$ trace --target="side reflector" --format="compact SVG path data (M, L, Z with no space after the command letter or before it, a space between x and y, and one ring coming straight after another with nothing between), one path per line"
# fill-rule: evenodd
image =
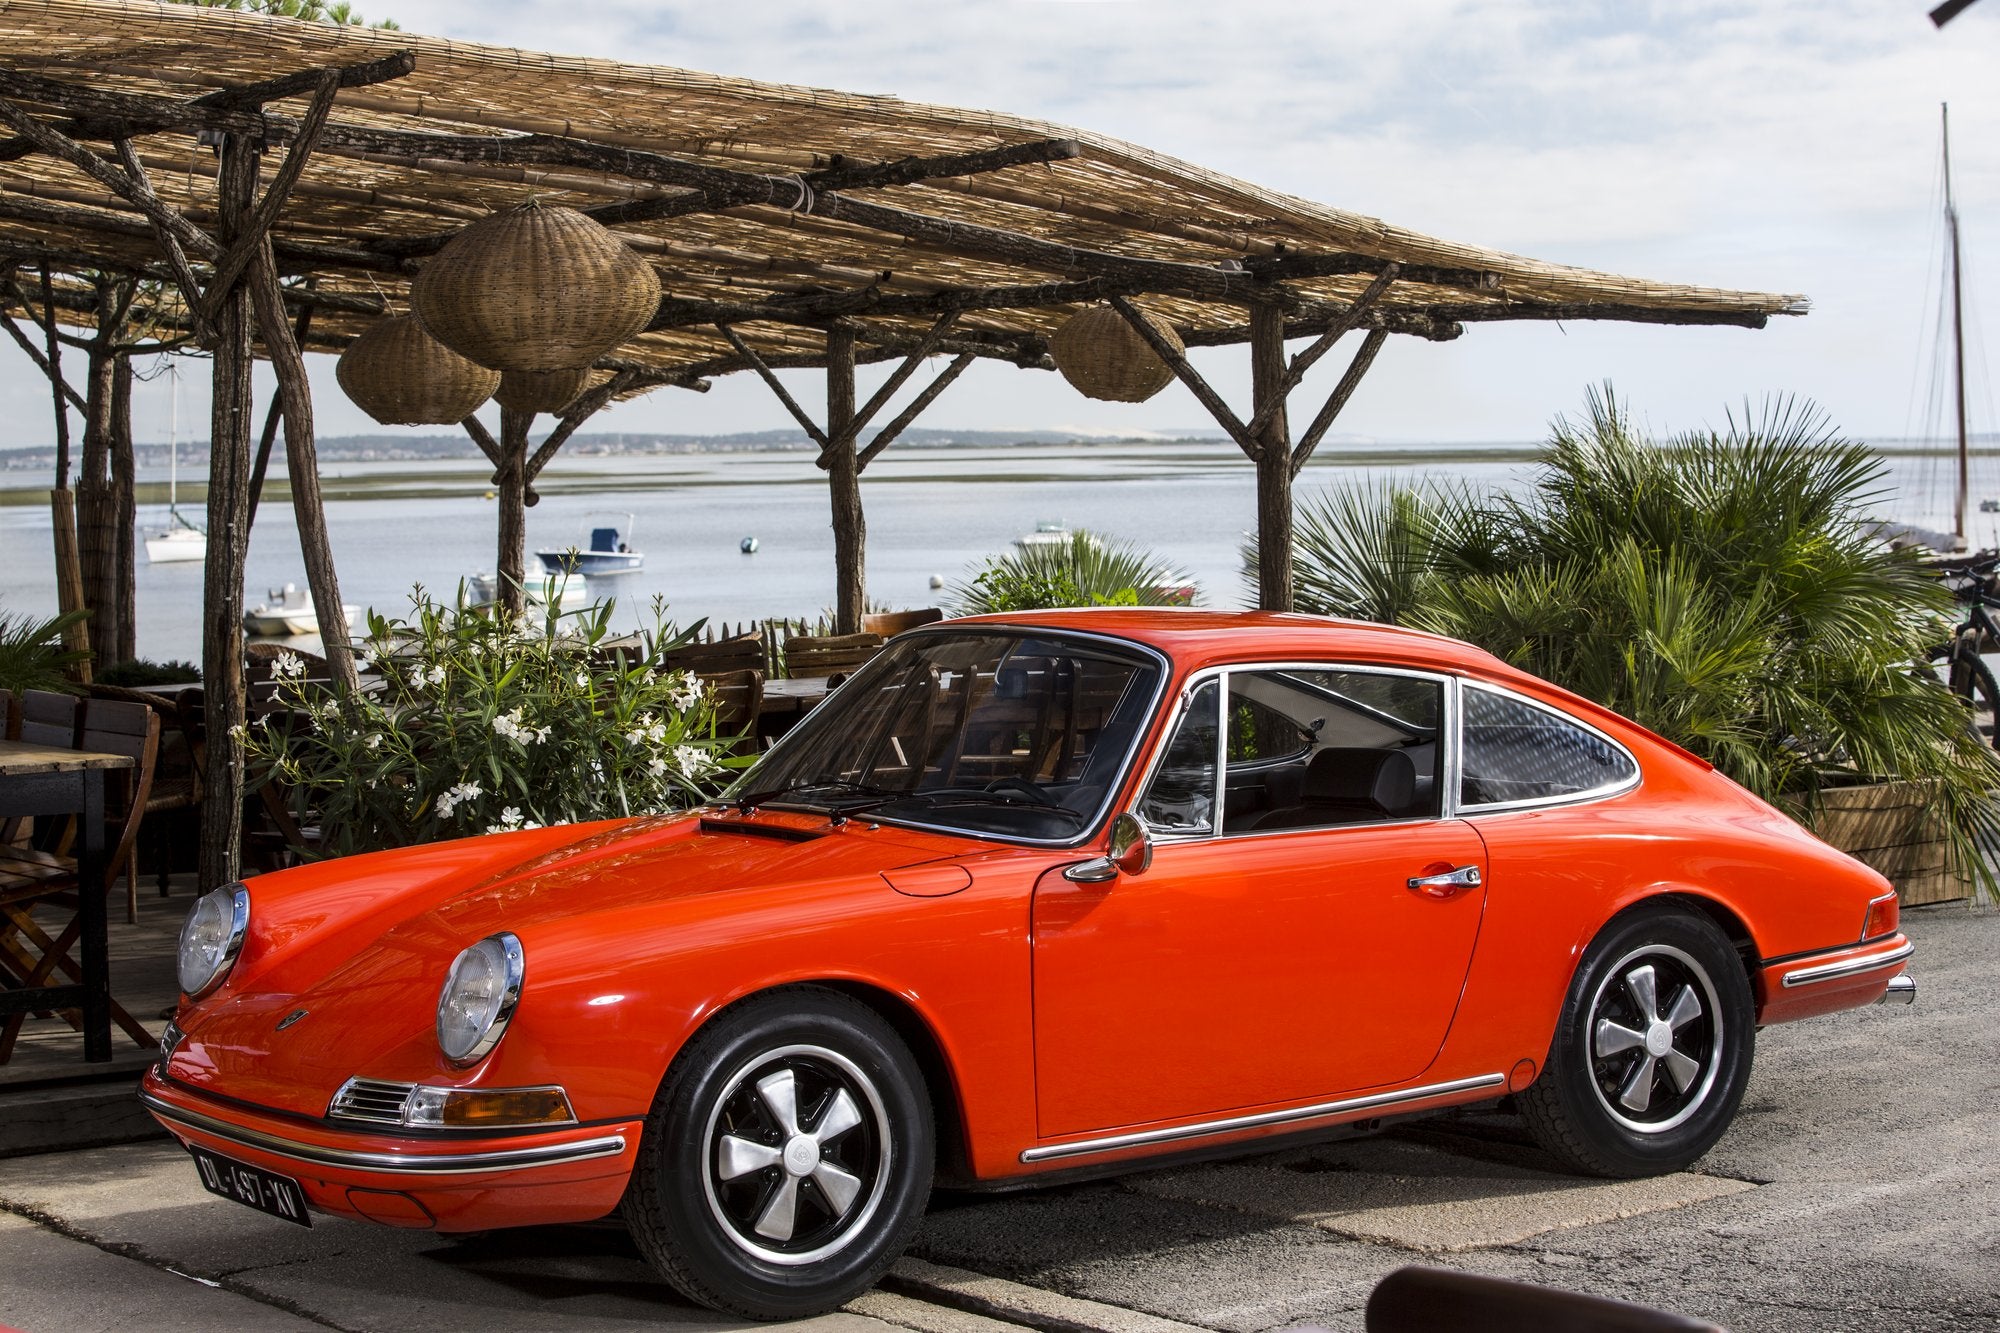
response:
M1892 891L1869 902L1861 939L1865 941L1894 933L1899 928L1899 897Z

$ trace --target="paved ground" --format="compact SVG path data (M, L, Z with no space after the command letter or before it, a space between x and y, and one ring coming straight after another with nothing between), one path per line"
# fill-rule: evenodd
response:
M1617 1186L1554 1175L1504 1116L1431 1123L1386 1137L1020 1195L941 1196L892 1287L817 1325L828 1333L883 1333L886 1324L939 1333L999 1333L978 1311L1045 1330L1173 1333L1175 1323L1248 1333L1306 1322L1356 1330L1367 1291L1382 1274L1410 1262L1434 1263L1643 1301L1750 1330L1992 1330L2000 1327L2000 1140L1999 911L1932 910L1908 914L1922 990L1917 1006L1833 1016L1762 1033L1750 1092L1734 1132L1691 1174ZM0 1323L39 1333L89 1329L396 1329L477 1325L494 1329L724 1328L672 1296L614 1229L541 1229L459 1243L323 1219L310 1233L209 1198L171 1145L146 1144L0 1162Z

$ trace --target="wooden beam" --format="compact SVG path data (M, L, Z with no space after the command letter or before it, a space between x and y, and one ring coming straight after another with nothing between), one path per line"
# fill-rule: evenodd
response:
M863 470L885 449L957 378L972 364L975 358L971 353L962 353L949 365L895 418L882 429L859 455L859 467Z
M87 413L87 407L83 399L60 375L52 366L42 349L37 348L15 321L10 311L0 308L0 322L4 324L10 335L69 404L81 413Z
M283 394L274 391L268 407L253 462L245 530L252 530L263 490L283 408ZM311 328L313 309L309 305L299 312L292 330L294 346L304 347Z
M830 435L808 416L776 376L770 364L745 342L730 326L723 324L716 327L748 366L757 372L794 418L823 451L830 449Z
M257 108L268 102L315 93L323 86L324 76L330 72L335 76L335 89L348 89L368 87L402 78L415 71L416 59L414 50L402 50L374 60L349 65L306 70L256 83L226 88L192 99L190 106L204 110L235 111Z
M1258 606L1268 612L1293 610L1293 499L1284 382L1286 368L1283 312L1275 305L1261 304L1250 308L1251 374L1254 416L1266 422L1260 434L1252 435L1247 450L1255 463L1257 500Z
M243 232L215 262L205 295L203 314L214 309L226 296L245 267L265 248L266 238L300 176L326 124L342 77L338 69L319 70L317 88L305 117L273 179L257 203ZM126 164L137 178L145 168L133 159Z
M852 329L838 323L827 330L826 354L827 438L834 443L823 448L821 464L827 471L835 549L836 595L834 607L836 635L859 633L866 610L866 524L859 483L861 469L854 440L856 349Z
M1379 329L1370 331L1336 388L1298 443L1291 456L1290 465L1294 478L1304 466L1323 437L1347 402L1374 361L1388 335Z
M215 241L158 200L149 188L136 181L134 176L104 160L101 156L57 131L13 103L0 98L0 122L8 125L49 153L71 163L126 202L182 244L210 259L221 251Z
M181 291L192 321L192 329L197 341L205 345L212 343L215 335L211 307L205 302L203 285L193 270L176 229L161 219L180 217L160 200L143 165L138 161L129 138L116 141L116 151L133 187L143 199L139 209L152 221L156 240Z
M1601 320L1668 325L1705 326L1733 326L1762 330L1769 320L1764 312L1716 309L1655 308L1615 302L1543 302L1516 300L1487 303L1446 303L1426 308L1426 313L1438 321L1464 322Z
M854 413L843 435L828 433L835 444L852 444L874 417L925 359L932 355L956 318L956 314L946 313L937 320L918 345L860 409Z
M1285 402L1307 372L1342 336L1355 327L1399 274L1398 266L1391 264L1384 268L1350 306L1346 315L1338 319L1310 346L1293 359L1276 385L1274 395L1261 406L1248 424L1249 433L1257 437L1269 423L1271 414L1282 410Z
M505 464L503 453L499 444L481 420L476 415L467 415L460 423L470 437L496 470L504 468Z
M260 141L270 135L272 121L255 111L203 107L192 101L108 90L0 67L0 98L53 107L83 123L76 127L80 134L101 133L108 137L106 122L123 129L151 132L157 130L203 128L246 135ZM35 148L43 148L38 141L28 140Z
M527 462L525 469L525 480L530 487L528 503L532 505L536 499L532 490L533 483L563 445L581 424L638 383L641 374L633 370L624 370L615 374L603 384L584 392L565 409L555 426Z
M1122 296L1112 296L1109 302L1189 389L1246 454L1254 458L1258 447L1246 424L1236 416L1220 396L1192 366L1181 351L1166 341L1152 325Z

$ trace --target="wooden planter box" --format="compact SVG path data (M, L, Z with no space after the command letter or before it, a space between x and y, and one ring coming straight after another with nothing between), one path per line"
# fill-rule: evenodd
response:
M1947 866L1946 844L1939 832L1936 812L1924 787L1917 783L1893 782L1824 790L1820 795L1821 813L1815 833L1825 841L1871 866L1894 883L1905 906L1969 899L1975 886L1970 875L1954 871Z

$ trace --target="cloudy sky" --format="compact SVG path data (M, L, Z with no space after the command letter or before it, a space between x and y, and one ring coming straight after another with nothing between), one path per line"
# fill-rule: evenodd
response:
M394 16L409 31L986 108L1090 128L1262 184L1450 238L1650 278L1809 295L1814 313L1758 332L1587 324L1476 327L1450 345L1393 338L1342 420L1341 431L1388 440L1524 440L1607 379L1661 429L1719 422L1730 405L1783 392L1813 397L1852 435L1894 437L1924 429L1939 272L1938 103L1950 101L1972 309L2000 310L2000 0L1984 0L1940 33L1924 17L1929 0L1485 0L1320 0L1310 3L802 0L575 0L360 0L367 18ZM1140 407L1088 403L1052 375L982 365L937 401L925 424L993 428L1074 427L1110 431L1208 428L1208 416L1178 384ZM790 421L753 376L738 375L703 396L667 390L599 419L607 429L716 431L787 426ZM317 368L319 427L327 435L373 428L335 389L329 364ZM25 413L47 393L12 349L0 354L0 401ZM1204 371L1239 400L1247 394L1246 353L1203 353ZM165 437L165 392L149 387L138 401L138 437ZM205 400L184 389L183 433L206 435ZM1986 392L1974 409L1997 429Z

